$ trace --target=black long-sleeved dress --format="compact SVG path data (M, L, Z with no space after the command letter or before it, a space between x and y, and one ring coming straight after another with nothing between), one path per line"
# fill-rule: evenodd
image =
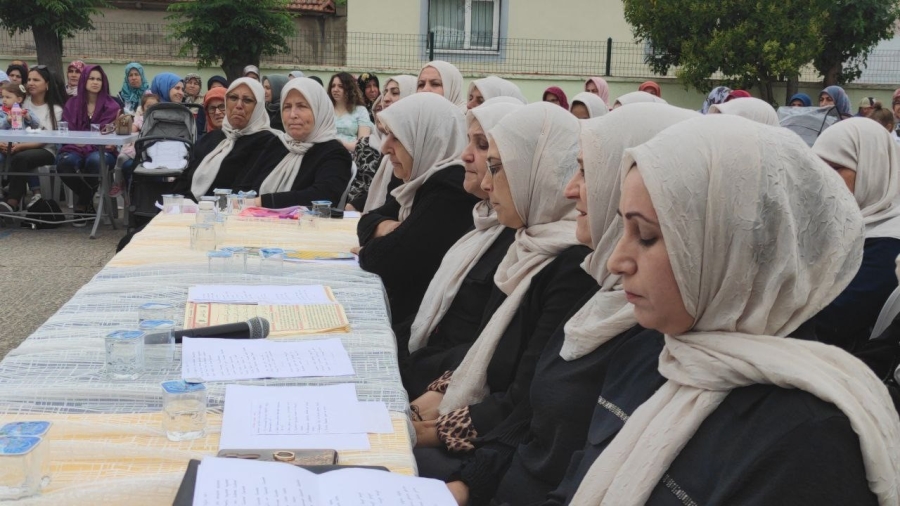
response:
M300 168L290 191L260 195L263 206L269 208L281 208L298 205L309 206L313 200L327 200L332 202L333 206L337 206L350 181L352 159L344 146L337 139L315 144L305 153ZM289 152L278 137L273 137L265 146L240 185L241 189L259 191L261 185L274 169Z
M374 233L379 223L386 220L398 220L400 205L393 196L389 195L385 204L381 207L363 215L358 224L357 233L362 249L358 258L362 269L380 275L388 296L393 322L401 322L417 311L428 285L436 272L446 251L473 226L472 209L479 199L463 190L464 170L463 166L451 166L434 173L416 192L409 216L394 230L386 236L375 238Z
M254 162L267 143L276 137L268 129L250 135L239 137L230 153L224 157L217 174L206 195L212 195L214 189L237 189L247 175ZM215 130L204 135L194 146L190 163L185 171L181 174L176 182L173 192L194 199L191 189L194 174L200 162L226 138L225 134L220 130Z

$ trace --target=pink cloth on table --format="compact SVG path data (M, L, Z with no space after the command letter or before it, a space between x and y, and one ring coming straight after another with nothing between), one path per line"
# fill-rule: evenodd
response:
M283 219L298 219L300 212L306 208L302 206L292 206L287 208L277 209L272 209L260 207L249 207L242 210L239 216L246 217L269 217Z

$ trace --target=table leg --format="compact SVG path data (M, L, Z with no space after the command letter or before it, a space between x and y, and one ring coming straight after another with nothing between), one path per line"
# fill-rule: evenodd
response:
M100 197L92 231L90 235L90 239L95 239L98 226L103 214L104 204L109 200L108 189L109 184L108 177L109 177L105 159L105 154L106 146L99 146L100 158ZM115 220L111 207L113 205L110 201L108 204L111 223L113 229L116 229Z

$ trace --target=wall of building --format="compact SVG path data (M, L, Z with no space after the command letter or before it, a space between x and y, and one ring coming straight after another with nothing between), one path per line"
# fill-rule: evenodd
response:
M625 22L622 0L582 0L563 2L553 2L545 0L503 0L509 3L509 16L508 37L513 38L556 40L605 40L610 36L616 41L629 41L633 40L629 25Z
M421 35L420 23L422 14L421 0L347 0L347 14L348 20L347 29L349 33L359 32L372 33L407 34Z

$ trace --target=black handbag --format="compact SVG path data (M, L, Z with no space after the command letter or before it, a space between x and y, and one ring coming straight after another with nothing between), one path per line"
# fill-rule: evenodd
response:
M25 216L26 220L22 221L21 226L25 228L30 228L34 230L41 229L54 229L58 227L60 222L64 221L65 217L58 203L53 200L41 198L29 207ZM40 221L29 221L31 220L42 220Z

